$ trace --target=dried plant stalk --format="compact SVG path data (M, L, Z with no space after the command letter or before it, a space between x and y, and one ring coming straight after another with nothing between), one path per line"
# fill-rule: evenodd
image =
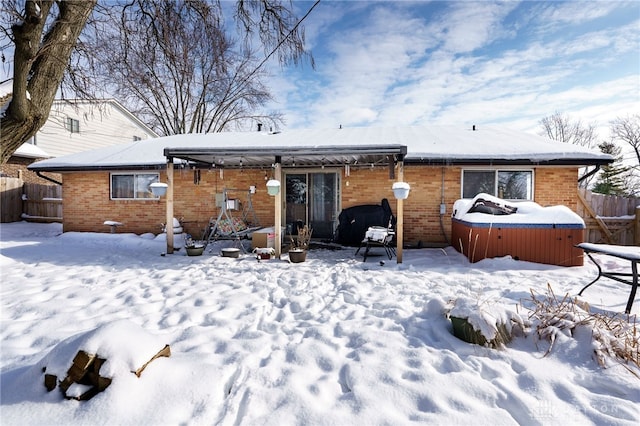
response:
M605 369L608 365L608 360L615 360L633 374L640 378L637 371L631 369L630 365L640 368L640 333L638 329L636 316L616 314L592 313L588 312L589 306L582 305L567 294L560 300L556 295L548 283L546 297L538 298L531 289L533 306L528 319L535 321L538 338L549 340L550 344L544 356L549 354L556 340L557 334L562 333L572 336L576 327L585 326L591 328L594 345L594 356L599 365Z

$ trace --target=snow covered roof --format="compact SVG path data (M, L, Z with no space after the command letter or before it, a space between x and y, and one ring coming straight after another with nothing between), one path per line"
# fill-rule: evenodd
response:
M30 143L23 143L13 154L13 156L29 158L50 158L51 156L45 151L37 146Z
M45 171L163 168L168 157L212 164L222 164L226 167L271 165L276 155L281 156L283 166L300 165L312 161L315 165L384 162L391 153L403 155L405 163L447 164L576 165L582 166L611 163L613 159L610 155L575 145L557 142L538 136L518 131L485 127L476 130L451 126L425 126L421 127L360 127L336 129L309 129L280 132L232 132L176 135L141 141L74 154L34 163L28 168Z

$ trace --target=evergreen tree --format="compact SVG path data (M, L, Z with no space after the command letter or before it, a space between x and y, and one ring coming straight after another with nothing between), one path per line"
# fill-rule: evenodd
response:
M621 148L612 142L603 142L598 145L603 153L611 154L614 158L614 162L608 165L602 166L602 171L599 175L596 183L593 188L593 192L610 195L626 196L625 175L629 172L629 167L623 165L622 162Z

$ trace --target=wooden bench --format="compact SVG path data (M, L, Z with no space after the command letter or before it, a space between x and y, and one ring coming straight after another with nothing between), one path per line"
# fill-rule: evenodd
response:
M604 244L582 243L576 246L584 251L598 269L598 276L581 290L577 295L582 295L583 292L602 277L605 277L631 286L631 292L626 306L625 313L630 314L635 297L638 285L638 264L640 261L640 247L630 246L621 246ZM625 273L605 271L592 255L593 253L606 255L629 261L631 264L631 273Z

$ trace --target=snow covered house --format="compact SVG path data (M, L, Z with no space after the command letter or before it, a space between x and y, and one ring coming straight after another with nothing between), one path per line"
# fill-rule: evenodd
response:
M199 237L219 211L221 194L251 208L252 214L263 227L280 223L288 228L302 222L311 224L315 238L332 238L342 209L359 205L380 204L383 199L388 199L403 228L398 240L408 246L450 245L453 206L456 200L485 193L516 202L520 200L534 201L541 205L564 205L575 211L577 207L578 169L585 166L600 166L612 162L612 156L575 145L560 143L538 136L513 130L485 127L426 126L422 127L369 127L271 132L237 132L178 135L98 149L37 162L28 167L41 173L62 173L64 231L108 231L103 224L106 219L123 223L120 232L157 233L170 216L181 218L186 232ZM396 204L391 185L402 180L411 186L409 198ZM170 188L166 196L157 199L149 190L149 185L156 181L167 182ZM282 192L275 199L267 194L266 182L275 178L281 183Z

